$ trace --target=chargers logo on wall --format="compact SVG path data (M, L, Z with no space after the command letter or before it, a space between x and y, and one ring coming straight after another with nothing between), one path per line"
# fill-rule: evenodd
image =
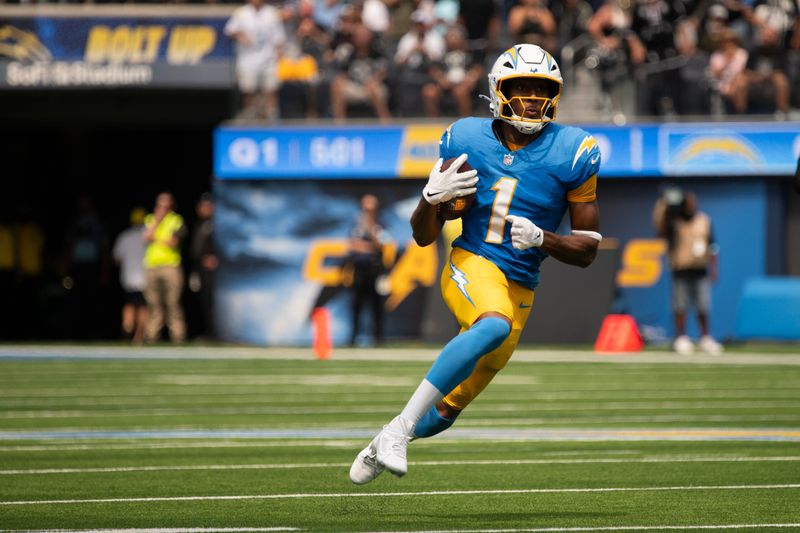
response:
M31 62L42 61L49 61L53 58L50 50L41 42L35 33L23 30L10 25L5 25L0 28L0 57L5 57L17 61Z
M715 174L743 174L748 173L765 164L765 159L762 153L748 140L740 135L728 133L697 135L675 134L667 133L667 138L662 145L668 153L662 155L662 169L667 174L696 174L700 175Z

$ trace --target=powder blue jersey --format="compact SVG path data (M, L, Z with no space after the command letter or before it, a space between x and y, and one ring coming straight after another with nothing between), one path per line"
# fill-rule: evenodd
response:
M492 128L493 119L471 117L458 120L445 130L440 143L440 157L446 160L467 152L469 164L478 172L479 180L474 204L462 218L462 233L452 245L489 259L510 279L533 289L538 283L540 264L548 255L540 249L517 250L513 248L510 236L510 223L505 221L505 215L515 215L527 218L543 229L553 232L558 228L568 206L567 192L577 189L598 172L600 164L600 153L595 139L582 129L552 122L545 126L537 139L527 146L515 151L508 150L496 137Z

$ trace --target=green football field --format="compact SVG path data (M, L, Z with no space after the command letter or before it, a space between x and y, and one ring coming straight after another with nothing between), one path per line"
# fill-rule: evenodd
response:
M0 531L91 531L96 533L316 531L353 532L694 531L800 531L800 354L738 351L718 357L682 357L661 351L628 356L600 356L587 351L522 350L447 433L411 443L409 474L401 479L386 473L369 485L355 486L347 479L350 463L382 425L398 413L437 353L434 349L335 350L332 360L316 361L308 350L223 347L162 347L138 349L95 346L0 346Z

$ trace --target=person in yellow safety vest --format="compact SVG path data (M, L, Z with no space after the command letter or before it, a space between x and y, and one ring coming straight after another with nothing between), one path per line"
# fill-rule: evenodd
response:
M183 343L186 338L186 324L181 303L181 297L184 284L184 276L181 264L180 243L187 233L182 217L174 211L175 203L173 195L167 191L157 195L154 212L145 217L145 231L142 238L147 245L143 262L145 270L145 286L144 295L149 311L149 317L145 333L145 341L151 343L159 340L165 321L165 315L171 341L175 343Z

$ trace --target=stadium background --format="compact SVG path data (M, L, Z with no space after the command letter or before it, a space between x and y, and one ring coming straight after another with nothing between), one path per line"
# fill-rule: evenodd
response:
M337 128L324 119L312 126L325 137L326 173L305 159L289 173L259 167L252 173L226 173L220 127L237 111L238 101L233 83L232 46L220 31L232 8L227 6L124 6L95 6L75 16L69 6L37 8L2 6L0 24L34 34L50 55L46 64L150 65L149 74L45 75L31 67L43 62L34 52L2 58L1 149L6 170L0 207L6 224L35 219L45 232L43 264L34 281L15 285L5 308L11 319L2 336L12 339L74 339L74 303L63 283L63 230L74 217L76 201L83 195L91 195L112 237L124 228L132 206L150 206L159 190L174 190L182 214L192 226L194 201L211 188L218 198L218 240L223 257L220 293L222 339L263 344L307 344L311 335L307 317L326 285L336 287L336 249L354 216L359 195L365 191L378 192L386 205L385 218L402 258L409 241L407 218L427 167L435 156L428 145L410 169L381 161L372 169L346 158L364 152L357 145L336 146L335 139L355 135L363 126L372 137L370 119ZM753 276L800 276L800 208L789 179L798 154L798 121L775 122L771 114L731 118L780 136L752 146L761 154L776 146L789 147L781 154L768 153L760 160L748 160L746 146L726 151L707 151L694 161L705 167L686 170L653 166L637 174L620 166L616 172L605 167L600 186L604 234L617 240L618 269L597 282L606 290L596 292L609 311L632 312L651 341L665 341L671 334L668 313L668 283L658 243L651 242L650 208L667 181L698 191L702 208L712 215L722 247L722 278L714 293L713 333L725 340L737 339L737 316L744 284ZM89 44L91 31L99 26L162 27L170 37L186 27L206 28L182 54L170 50L173 41L167 36L154 56L141 58L141 49L132 48L107 63L116 49ZM432 338L424 323L439 321L434 280L429 257L421 259L428 271L411 276L418 287L397 304L389 335L401 339ZM582 86L567 84L560 119L586 126L602 122ZM103 297L102 326L95 339L116 339L119 298L113 279ZM346 291L335 291L328 301L334 313L334 338L339 343L347 336ZM629 134L638 121L654 125L673 117L647 117L636 106L635 90L623 102ZM334 252L317 272L309 271L309 254L320 241L333 241ZM717 134L725 123L687 116L684 130ZM585 341L595 335L596 321L579 334L558 340ZM290 313L276 313L277 302L288 302L278 288L292 291ZM264 133L263 124L235 124ZM405 127L419 119L404 116L397 121ZM440 130L447 121L426 125L432 131ZM214 46L208 46L207 32L214 32Z

